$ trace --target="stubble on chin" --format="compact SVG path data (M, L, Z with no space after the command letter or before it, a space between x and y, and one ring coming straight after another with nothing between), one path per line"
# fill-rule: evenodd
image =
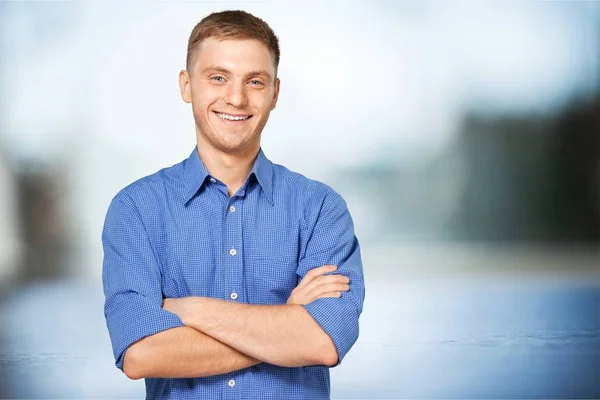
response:
M241 153L249 149L256 140L253 138L244 138L240 140L227 140L226 138L217 136L214 133L210 135L204 135L202 139L204 142L208 142L212 147L221 152L229 154L234 154ZM197 133L197 135L202 135L201 133Z

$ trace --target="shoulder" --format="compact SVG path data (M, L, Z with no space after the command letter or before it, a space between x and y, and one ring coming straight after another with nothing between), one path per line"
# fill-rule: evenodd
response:
M279 190L283 190L288 192L300 201L305 214L315 212L319 212L322 208L331 206L345 208L347 204L340 194L327 184L317 180L309 178L302 174L291 170L279 164L273 164L275 184L279 186Z
M117 192L111 202L111 207L118 206L133 209L140 213L144 213L152 210L167 202L169 197L177 195L182 189L182 180L180 179L184 171L184 161L183 161L168 167L163 168L151 174L138 179L129 184Z

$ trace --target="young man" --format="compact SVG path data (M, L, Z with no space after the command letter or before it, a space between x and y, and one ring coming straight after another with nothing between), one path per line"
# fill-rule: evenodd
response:
M359 246L345 201L331 188L268 161L260 147L261 132L277 102L280 84L277 74L279 47L277 37L265 22L243 11L227 11L208 15L194 29L189 39L186 70L180 72L179 81L182 99L191 104L196 128L197 145L187 160L139 180L119 192L110 204L102 236L104 250L103 281L106 299L105 314L117 365L131 379L146 378L147 398L308 399L330 398L329 368L338 365L357 339L365 291Z

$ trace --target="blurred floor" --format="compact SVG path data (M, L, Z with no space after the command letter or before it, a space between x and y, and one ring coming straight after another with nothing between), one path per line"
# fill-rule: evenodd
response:
M474 252L451 252L434 248L409 252L401 248L363 247L367 287L367 297L361 323L361 337L340 367L332 369L332 398L345 399L404 398L600 398L600 283L597 256L571 251L569 257L545 256L527 256L515 251L490 253L488 269L482 264L475 273L461 273L461 265L472 272L474 265L465 265L479 259ZM143 398L144 382L131 382L114 367L102 312L103 299L100 285L74 279L29 285L9 295L1 308L5 343L0 354L0 374L4 379L4 396L20 398ZM513 272L517 269L508 263L518 265L520 270L531 270L526 274ZM413 265L410 274L403 268L405 263ZM546 266L554 264L555 268L541 269L536 263ZM445 272L438 263L445 258Z

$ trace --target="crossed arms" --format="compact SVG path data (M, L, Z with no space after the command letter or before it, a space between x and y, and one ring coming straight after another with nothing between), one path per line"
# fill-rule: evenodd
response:
M176 378L210 376L238 370L263 362L286 367L313 365L336 366L358 338L358 317L362 310L364 290L360 255L352 224L344 202L339 196L324 200L320 215L306 215L306 223L312 226L311 239L307 240L297 271L302 280L285 304L271 305L252 305L205 297L192 297L162 300L160 271L141 213L130 196L121 193L111 203L103 232L104 259L103 278L106 298L105 314L117 365L132 379L148 377ZM340 265L337 275L328 275L330 264ZM320 235L333 235L335 240L321 240Z
M125 354L123 368L128 377L132 379L151 377L169 377L173 378L210 376L234 371L264 362L286 367L296 367L310 365L335 365L338 360L337 350L332 340L301 305L311 303L315 298L341 297L341 291L349 291L348 278L341 275L321 275L335 270L333 266L324 266L310 271L293 291L286 305L251 305L204 297L190 297L178 299L165 299L163 308L178 315L186 326L167 330L144 338L130 346Z

